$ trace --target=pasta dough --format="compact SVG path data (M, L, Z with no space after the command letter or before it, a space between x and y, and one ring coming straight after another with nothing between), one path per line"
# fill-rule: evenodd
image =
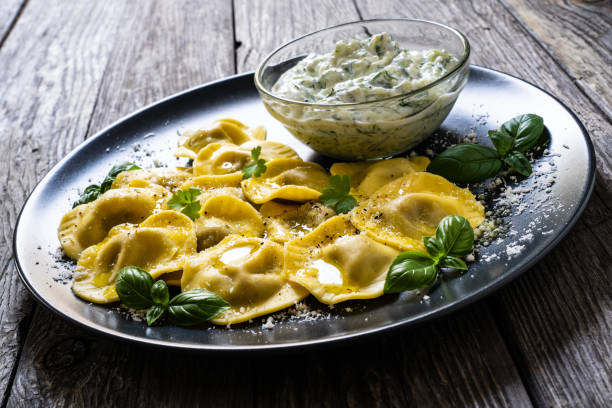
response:
M209 144L214 143L229 143L238 145L253 140L265 140L266 136L265 128L261 126L250 128L238 121L233 119L222 119L213 123L210 127L197 130L189 130L184 132L181 137L177 151L175 154L178 157L187 157L191 159L195 159L198 153Z
M169 192L161 187L152 185L146 188L129 187L109 190L103 194L95 201L75 207L62 218L58 232L58 236L63 250L70 258L77 260L84 249L103 240L113 226L124 223L141 223L157 209L161 207L163 202L169 198Z
M405 250L426 251L422 240L423 236L434 236L437 225L444 217L451 214L463 216L469 221L472 227L478 226L484 219L484 208L468 189L464 189L457 186L440 176L423 172L416 172L403 177L383 186L374 195L352 211L351 216L352 223L360 230L366 232L372 237L380 242Z
M283 247L273 241L232 235L226 238L217 245L202 252L188 260L184 266L181 285L183 291L194 289L206 289L217 294L233 306L210 322L216 324L231 324L241 322L288 307L304 298L309 293L299 286L290 283L282 277L283 265Z
M322 190L328 186L329 180L329 175L323 167L313 162L304 162L298 159L276 159L267 163L267 170L261 177L242 180L242 187L245 195L252 203L261 204L276 199L282 199L291 201L302 202L318 199Z
M184 132L176 155L193 159L193 167L143 169L119 173L109 190L90 203L77 206L62 218L58 234L64 252L78 262L74 274L73 292L78 296L95 304L119 301L115 288L116 273L124 266L136 266L184 292L193 289L206 289L223 298L232 306L210 322L223 325L243 322L290 306L312 293L320 302L331 305L353 299L366 299L381 296L389 267L401 250L424 250L422 236L433 236L440 219L450 214L465 216L474 228L484 220L484 209L469 190L460 188L439 176L424 172L430 161L425 157L396 158L371 162L333 164L329 172L318 164L301 160L293 149L280 143L265 140L266 132L260 127L250 128L235 120L221 119L208 128ZM330 186L330 174L350 176L351 193L358 198L358 206L341 216L319 201L322 191ZM251 151L261 146L260 158L265 161L266 171L243 180L242 168L253 163ZM174 196L172 210L166 203ZM199 195L187 190L198 189Z
M333 304L352 299L366 299L381 296L388 268L399 253L396 249L377 242L365 234L361 234L350 222L347 216L335 216L307 235L289 242L286 247L285 264L285 275L291 281L303 286L322 303Z
M82 254L75 269L73 291L82 298L95 303L107 303L119 301L114 285L115 279L118 271L125 266L134 266L147 270L153 278L157 278L163 274L181 270L185 261L185 257L195 253L196 249L195 227L191 219L180 213L173 211L162 211L148 218L140 224L121 224L113 227L103 241L86 249Z

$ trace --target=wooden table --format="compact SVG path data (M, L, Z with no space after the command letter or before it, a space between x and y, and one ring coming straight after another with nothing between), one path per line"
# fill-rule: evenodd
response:
M0 387L2 406L329 406L603 406L612 404L612 306L609 262L612 251L612 174L611 167L612 107L612 7L609 1L546 0L400 1L361 0L223 1L88 1L2 0L0 7L0 145L1 205L3 210L0 289ZM472 62L521 77L556 95L578 115L589 131L597 153L597 184L587 209L570 234L541 263L491 297L444 318L367 342L330 349L262 358L217 358L145 348L101 338L70 324L35 303L20 282L12 260L12 229L25 198L47 171L76 145L117 119L153 101L201 83L254 69L263 56L281 43L308 31L343 22L380 17L410 17L440 21L465 32L473 47Z

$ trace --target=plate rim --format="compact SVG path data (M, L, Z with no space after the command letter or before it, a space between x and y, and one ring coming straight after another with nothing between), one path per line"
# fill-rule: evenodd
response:
M21 281L36 301L57 315L78 326L107 338L152 347L176 350L187 350L205 353L221 353L268 352L289 351L313 347L332 346L344 341L353 341L370 339L374 336L409 328L457 311L492 294L501 287L509 283L530 269L552 251L574 226L587 206L595 186L596 158L594 147L588 131L576 114L560 99L546 90L530 82L511 74L470 63L470 71L473 69L510 77L537 89L553 99L568 113L578 126L586 143L587 157L586 183L582 187L583 192L579 201L572 211L569 220L547 246L530 259L473 292L466 297L459 298L439 308L417 315L410 316L390 324L346 334L318 339L304 340L282 343L255 344L249 345L223 345L199 343L180 343L137 336L116 331L92 322L83 322L61 311L40 295L29 281L21 265L17 255L17 234L23 212L35 192L56 170L90 144L118 125L148 110L200 89L236 80L254 76L254 71L234 75L201 84L176 93L147 105L120 118L82 142L74 148L59 161L39 180L25 199L15 223L12 242L13 260Z

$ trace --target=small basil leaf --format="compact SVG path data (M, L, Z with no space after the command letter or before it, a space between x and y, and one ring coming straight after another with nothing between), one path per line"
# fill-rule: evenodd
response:
M437 240L441 242L445 250L445 255L462 256L467 254L472 250L474 243L474 233L472 228L468 221L464 217L455 215L450 215L441 220L437 228L435 235Z
M199 324L209 320L231 307L231 305L214 293L203 289L193 289L176 295L169 303L168 308L168 317L173 324L184 326L189 326Z
M447 256L440 259L438 266L439 265L440 267L451 268L461 270L467 270L468 268L467 264L460 258L453 256Z
M146 314L146 318L148 326L152 325L163 315L166 310L167 306L159 305L155 304L157 305L154 305L148 310Z
M410 251L402 253L396 257L388 270L384 286L384 293L398 293L404 291L425 288L433 285L436 281L437 275L436 261L423 253Z
M129 162L125 162L118 165L113 166L104 180L101 185L101 194L107 191L111 188L112 184L116 178L121 172L126 171L138 170L141 167Z
M480 182L497 174L501 167L502 163L496 150L486 146L475 144L461 144L452 147L446 150L434 158L428 166L427 171L440 175L454 182L467 183Z
M97 199L100 194L100 186L95 184L87 186L77 201L74 202L72 208L74 208L82 204L85 204L93 201Z
M118 271L115 283L115 287L121 302L127 307L139 310L149 308L153 303L151 296L151 289L155 281L148 272L135 266L127 266Z
M157 280L151 288L151 297L153 301L156 305L160 305L164 306L168 305L169 299L169 293L167 285L164 280Z
M515 141L514 137L504 131L492 130L488 132L488 135L497 150L500 157L504 157L514 146Z
M431 237L423 237L424 244L428 253L432 258L437 259L443 257L446 253L444 246L441 241L435 238Z
M530 176L532 173L532 168L530 163L528 159L521 153L517 151L513 151L505 157L504 162L508 165L510 169L515 171L526 177Z
M501 126L500 130L505 132L511 135L515 138L514 149L523 152L527 151L537 143L543 131L543 118L534 114L522 114L524 115L519 115L506 122Z

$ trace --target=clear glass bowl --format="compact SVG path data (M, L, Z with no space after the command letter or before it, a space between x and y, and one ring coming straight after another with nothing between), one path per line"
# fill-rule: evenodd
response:
M441 24L422 20L400 19L380 19L343 24L314 32L296 39L278 48L265 58L255 71L255 84L268 111L278 120L297 138L322 154L343 160L377 159L398 154L417 145L433 133L446 118L467 81L469 69L470 46L465 36L456 30ZM324 54L332 51L337 41L352 39L365 39L380 32L387 32L404 48L415 50L437 49L446 51L457 59L458 64L443 77L423 87L404 94L361 103L321 104L295 101L274 94L272 88L281 75L310 53Z

